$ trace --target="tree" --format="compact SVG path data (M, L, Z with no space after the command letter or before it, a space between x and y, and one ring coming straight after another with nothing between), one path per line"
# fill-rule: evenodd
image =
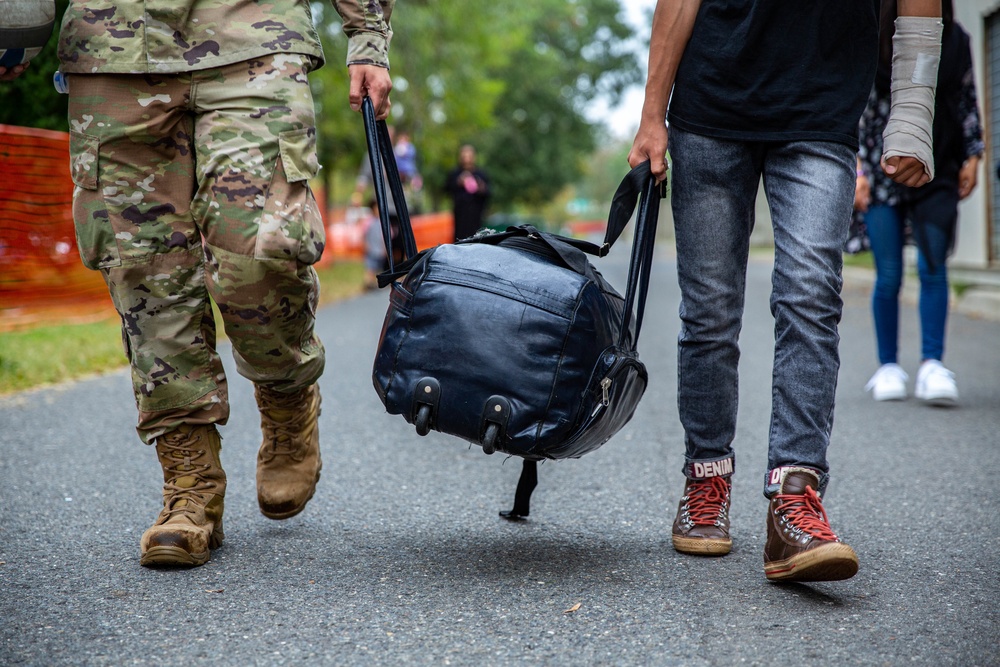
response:
M0 124L8 124L64 131L68 131L68 97L57 92L53 85L53 75L59 68L57 49L59 22L68 4L68 0L56 0L56 24L52 35L42 52L32 61L27 71L12 82L0 83Z
M618 0L542 0L510 6L486 0L413 0L398 5L392 21L395 34L390 51L394 84L392 123L408 130L420 152L422 170L429 188L439 198L445 173L454 165L460 144L474 143L494 182L495 208L508 209L518 204L539 205L580 175L583 163L596 145L596 126L583 115L588 104L601 95L616 95L641 76L636 56L625 44L633 34L620 17ZM351 118L346 106L347 78L341 59L345 46L335 14L322 8L320 21L328 55L335 61L311 77L321 114L320 137L329 148L336 147L336 155L324 155L324 164L356 170L364 154L359 118Z
M528 34L518 19L520 12L512 14L490 0L415 0L398 4L392 19L394 34L390 50L390 57L394 87L392 95L393 108L389 122L407 130L418 147L425 180L434 186L443 179L444 170L454 162L458 145L465 137L478 134L493 123L496 101L504 91L505 83L492 73L502 70ZM360 118L347 109L348 78L343 62L346 45L336 13L328 8L313 6L330 63L310 77L320 113L320 133L326 165L356 171L365 154Z
M632 30L620 19L620 6L616 0L591 0L587 3L570 0L541 0L531 4L531 44L500 75L508 84L495 112L496 121L484 138L483 153L494 183L494 195L499 205L505 208L518 203L536 206L543 204L583 174L584 161L594 152L599 129L583 115L587 105L599 96L616 96L641 77L636 55L625 46Z
M439 199L445 173L454 165L460 144L475 143L494 183L494 208L543 204L576 178L596 145L597 127L585 117L586 106L599 96L614 96L641 76L637 59L627 46L632 33L622 19L618 0L541 0L513 5L487 0L409 0L399 3L392 21L395 33L390 51L394 83L392 123L408 130L420 152L421 167L431 192ZM346 45L337 14L328 3L316 1L311 5L329 63L310 76L316 107L321 161L327 178L336 171L353 178L366 152L360 116L347 107L348 78L344 60ZM3 85L0 122L66 130L66 97L55 92L50 79L58 67L55 34L44 52L17 81ZM57 0L57 16L61 16L69 0Z

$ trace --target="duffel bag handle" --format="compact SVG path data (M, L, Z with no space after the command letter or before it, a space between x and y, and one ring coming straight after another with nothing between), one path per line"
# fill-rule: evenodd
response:
M612 201L604 247L609 248L621 234L635 210L638 197L638 208L620 336L619 346L625 349L634 304L638 298L635 333L630 349L635 349L641 328L648 291L649 278L653 257L660 202L666 195L666 182L657 183L650 169L650 162L646 161L632 169L622 181Z
M404 259L411 259L417 255L417 249L394 152L385 121L377 121L372 101L366 96L362 103L362 112L373 182L390 272L395 270L392 246L392 233L388 210L388 201L385 179L387 179L396 210L403 242Z

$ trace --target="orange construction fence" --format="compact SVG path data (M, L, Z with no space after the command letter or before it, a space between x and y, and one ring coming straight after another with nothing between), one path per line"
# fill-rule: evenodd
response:
M342 216L331 215L327 222L327 244L322 262L345 258L363 258L365 246L364 239L365 231L370 223L368 209L347 209ZM452 243L454 234L454 226L452 213L448 212L425 214L412 217L411 223L418 251L445 243ZM376 219L373 224L379 224Z
M115 312L100 274L87 269L82 265L76 245L72 216L73 185L68 168L69 154L67 133L0 125L0 232L0 331L44 321L86 321L115 316Z
M0 124L0 288L0 332L43 323L92 321L116 316L100 273L86 269L81 262L76 244L72 216L73 185L68 168L69 157L68 134ZM359 220L350 220L346 209L329 211L321 206L326 213L327 245L321 264L341 259L362 257L363 252L363 232ZM453 223L451 213L414 216L412 222L419 249L453 241Z

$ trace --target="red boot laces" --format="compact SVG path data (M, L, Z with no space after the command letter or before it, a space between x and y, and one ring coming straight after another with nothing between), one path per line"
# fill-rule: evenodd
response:
M704 480L694 480L687 490L688 500L686 504L688 514L693 525L716 525L723 510L728 506L730 486L725 478L719 477L712 477Z
M777 513L784 514L786 520L792 527L808 534L816 539L828 541L840 541L831 528L820 498L813 488L806 486L804 494L777 494L774 499L782 502L774 508Z

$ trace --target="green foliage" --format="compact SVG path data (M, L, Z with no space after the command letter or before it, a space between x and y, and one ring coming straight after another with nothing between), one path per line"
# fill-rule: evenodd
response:
M128 363L123 351L118 321L109 320L90 324L41 327L27 331L0 334L0 393L15 392L41 385L63 382L86 375L105 371L120 367Z
M597 127L586 119L584 109L598 96L614 96L641 77L636 55L625 47L632 32L622 20L618 0L542 0L510 6L486 0L415 0L397 4L392 20L394 35L390 51L394 84L391 123L408 131L420 152L421 170L434 203L441 206L444 176L455 164L459 146L466 142L477 146L482 166L490 174L494 191L493 210L511 210L523 204L535 207L551 200L561 189L579 177L597 143ZM356 171L365 153L360 119L347 108L348 81L343 62L346 45L334 12L314 5L329 64L311 76L320 114L320 133L326 167Z
M57 42L59 27L59 19L64 12L69 0L56 0L56 24L53 34L42 53L31 61L29 68L13 82L0 83L0 124L6 124L40 128L62 131L68 131L67 108L67 96L58 93L54 88L52 81L53 76L59 67L57 52Z
M435 208L445 204L441 193L445 173L454 166L459 145L470 142L479 148L480 161L494 183L493 210L511 210L521 205L536 206L552 200L563 187L579 178L598 142L597 129L583 113L598 96L614 97L641 76L636 55L625 46L632 34L621 17L620 0L538 0L513 6L488 0L410 0L398 3L392 21L395 34L390 52L394 82L392 123L408 131L420 152L421 168ZM320 157L327 186L333 186L332 171L354 175L366 154L361 118L347 106L348 77L345 65L346 44L337 14L327 2L311 4L329 63L310 76L317 108ZM1 85L0 123L66 130L67 97L56 93L50 79L58 67L56 48L58 28L44 52L18 80ZM349 188L341 187L331 199L345 202ZM57 16L61 16L69 0L57 0Z
M617 0L595 0L585 3L561 0L545 0L532 3L529 24L532 30L527 46L501 74L508 85L495 113L497 121L484 137L483 151L494 185L494 195L500 207L520 203L537 206L549 201L566 185L574 182L584 173L585 163L596 147L599 129L584 117L586 106L599 96L617 97L627 85L639 80L639 70L634 53L626 50L623 43L631 36L630 30L618 17L620 9Z

